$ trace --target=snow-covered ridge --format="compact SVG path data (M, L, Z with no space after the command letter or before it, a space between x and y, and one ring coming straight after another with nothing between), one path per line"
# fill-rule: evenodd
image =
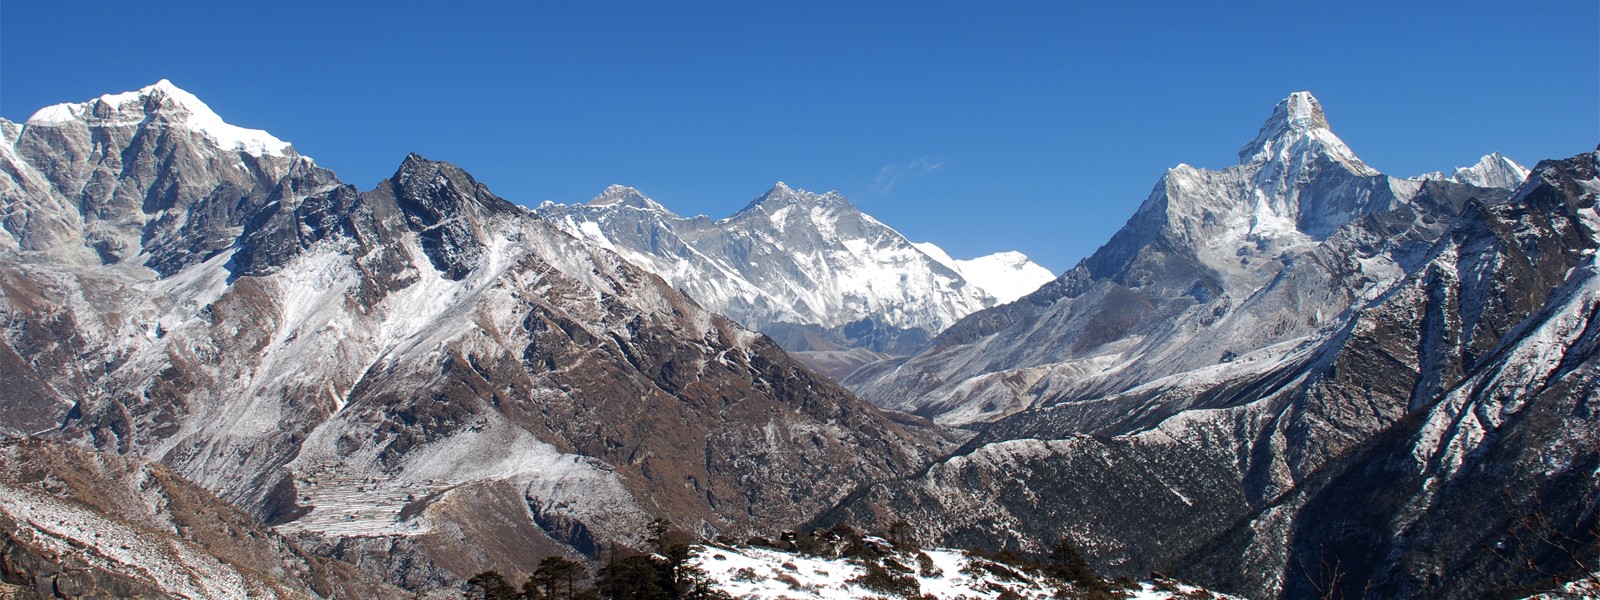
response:
M147 122L152 115L158 113L169 117L167 124L182 125L211 139L220 149L241 151L256 156L283 156L291 151L291 145L261 130L244 128L227 123L198 97L163 79L154 84L135 91L104 95L93 101L52 105L39 110L28 119L26 126L60 126L81 121L92 126L136 126Z
M969 283L992 295L1001 303L1012 302L1036 290L1056 277L1049 269L1031 261L1024 253L1013 251L1003 251L967 260L954 259L940 247L930 242L918 242L913 245L936 261L957 272Z
M1494 152L1484 156L1472 166L1458 168L1448 175L1442 171L1435 171L1411 178L1415 180L1441 180L1486 187L1513 189L1521 185L1530 173L1529 169L1498 152Z
M867 318L893 327L935 334L970 312L1018 298L1052 279L1053 274L1014 251L958 262L932 244L915 244L894 229L858 210L839 192L814 193L779 182L732 215L715 221L704 217L681 218L633 188L613 185L585 204L542 203L537 212L550 223L579 238L616 251L631 262L651 270L710 309L756 329L778 324L835 328Z

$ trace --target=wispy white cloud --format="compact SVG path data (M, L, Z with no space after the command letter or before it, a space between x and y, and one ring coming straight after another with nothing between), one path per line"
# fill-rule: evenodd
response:
M945 162L943 157L923 156L904 163L896 163L884 166L879 172L870 188L873 195L885 198L889 196L894 188L899 182L907 177L922 177L944 168Z

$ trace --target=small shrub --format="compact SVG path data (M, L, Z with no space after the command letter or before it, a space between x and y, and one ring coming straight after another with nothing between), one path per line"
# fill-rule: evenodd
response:
M892 557L885 557L880 562L887 570L898 573L913 573L912 569Z
M785 573L779 573L773 578L777 581L783 583L792 590L801 592L808 591L808 588L801 583L797 578Z
M997 593L996 600L1024 600L1024 597L1015 591L1008 587L991 582L987 584L988 590Z
M905 597L914 596L920 594L920 586L916 579L908 575L897 573L892 573L879 564L869 562L862 564L864 571L862 575L852 578L848 582L862 587L870 591Z
M919 551L916 556L918 567L918 572L920 576L930 578L942 576L943 572L942 569L938 568L930 556L924 552Z
M1020 581L1025 579L1023 575L1004 565L993 561L982 559L970 559L967 567L962 570L963 573L976 578L992 575L999 578Z

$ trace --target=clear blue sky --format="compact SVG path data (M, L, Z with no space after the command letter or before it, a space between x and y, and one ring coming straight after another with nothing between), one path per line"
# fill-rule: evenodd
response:
M19 122L44 105L130 90L167 78L204 99L230 123L267 130L364 189L390 174L408 151L460 164L499 194L520 203L584 201L612 182L633 185L682 214L729 215L779 180L811 190L835 189L915 240L935 241L960 258L1015 248L1059 272L1094 250L1130 215L1165 169L1179 163L1218 168L1230 165L1277 100L1299 89L1319 96L1335 129L1369 165L1403 176L1468 164L1494 150L1525 163L1592 150L1600 139L1600 19L1594 0L1522 2L776 2L130 2L0 1L0 117Z

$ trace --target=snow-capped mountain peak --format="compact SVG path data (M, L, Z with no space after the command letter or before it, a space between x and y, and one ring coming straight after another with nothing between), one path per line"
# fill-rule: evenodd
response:
M1185 248L1211 271L1236 274L1253 286L1271 277L1283 252L1325 238L1354 218L1389 207L1415 191L1415 183L1394 188L1386 178L1364 163L1332 132L1320 102L1308 92L1296 92L1278 102L1253 139L1240 152L1241 164L1215 171L1183 164L1168 170L1126 226L1106 246L1087 260L1091 272L1098 276L1138 274L1131 267L1147 246Z
M204 135L220 149L241 151L254 156L282 156L293 152L289 144L261 130L243 128L228 123L196 96L164 79L136 91L105 95L88 102L59 104L39 109L25 124L31 127L50 127L82 122L97 126L137 126L155 116L170 126L179 126Z
M1242 148L1239 154L1241 163L1248 163L1255 157L1270 152L1287 137L1306 134L1313 131L1330 129L1321 104L1310 92L1300 91L1291 94L1276 105L1272 114L1263 124L1255 137Z
M659 212L669 215L677 215L634 188L618 184L614 184L609 186L598 195L587 202L588 206L595 207L622 206Z
M772 203L794 203L804 201L817 195L805 190L798 190L789 186L784 182L778 181L767 191L752 201L751 206Z
M1410 203L1421 185L1383 176L1364 164L1333 134L1320 104L1309 93L1297 92L1280 101L1243 154L1246 162L1215 171L1181 164L1166 173L1125 226L1080 266L1043 288L1042 295L997 311L1005 317L981 316L954 326L945 341L869 382L850 381L867 399L957 424L993 418L995 413L1021 409L1039 397L1061 397L1113 381L1152 380L1188 369L1220 365L1227 343L1251 350L1309 335L1346 307L1346 290L1331 290L1318 306L1305 297L1287 301L1257 294L1285 277L1305 277L1314 262L1292 268L1352 222ZM1217 329L1199 337L1200 326L1182 330L1165 327L1191 309L1205 314L1206 328L1239 310L1259 310L1282 322L1260 337L1252 313L1234 330ZM1096 327L1066 330L1072 319L1090 319L1102 323L1137 323L1137 329L1104 336ZM1358 264L1371 281L1387 281L1399 267L1386 258ZM1056 305L1004 334L987 333L989 325ZM1015 384L1048 371L1058 380L1020 394ZM969 347L948 341L973 336L974 330L987 332ZM1025 368L1006 367L1007 376L995 376L991 365L1020 364ZM1144 354L1133 348L1161 348Z
M919 242L912 245L940 264L960 274L966 281L993 296L1000 303L1008 303L1036 290L1056 277L1049 269L1034 262L1021 252L1011 251L1002 251L968 260L956 260L934 243Z
M1239 153L1240 164L1283 162L1286 166L1311 160L1318 155L1324 155L1340 163L1359 175L1378 175L1377 171L1366 165L1332 132L1321 104L1310 92L1300 91L1291 94L1277 104L1271 116L1263 123L1256 136L1242 147Z
M656 273L709 309L770 334L789 350L826 352L867 347L873 351L849 356L854 361L879 358L876 352L906 353L970 312L1029 293L1053 277L1049 271L1014 252L958 262L930 244L914 245L905 236L861 211L837 191L818 194L777 182L734 215L718 219L677 217L663 209L652 211L618 208L628 202L658 207L630 188L614 186L586 205L541 204L539 216L570 234L618 252L628 260Z
M803 205L854 207L844 196L835 191L830 191L820 194L802 189L793 188L779 180L768 191L759 196L738 212L735 216L760 208L772 211L786 206Z

